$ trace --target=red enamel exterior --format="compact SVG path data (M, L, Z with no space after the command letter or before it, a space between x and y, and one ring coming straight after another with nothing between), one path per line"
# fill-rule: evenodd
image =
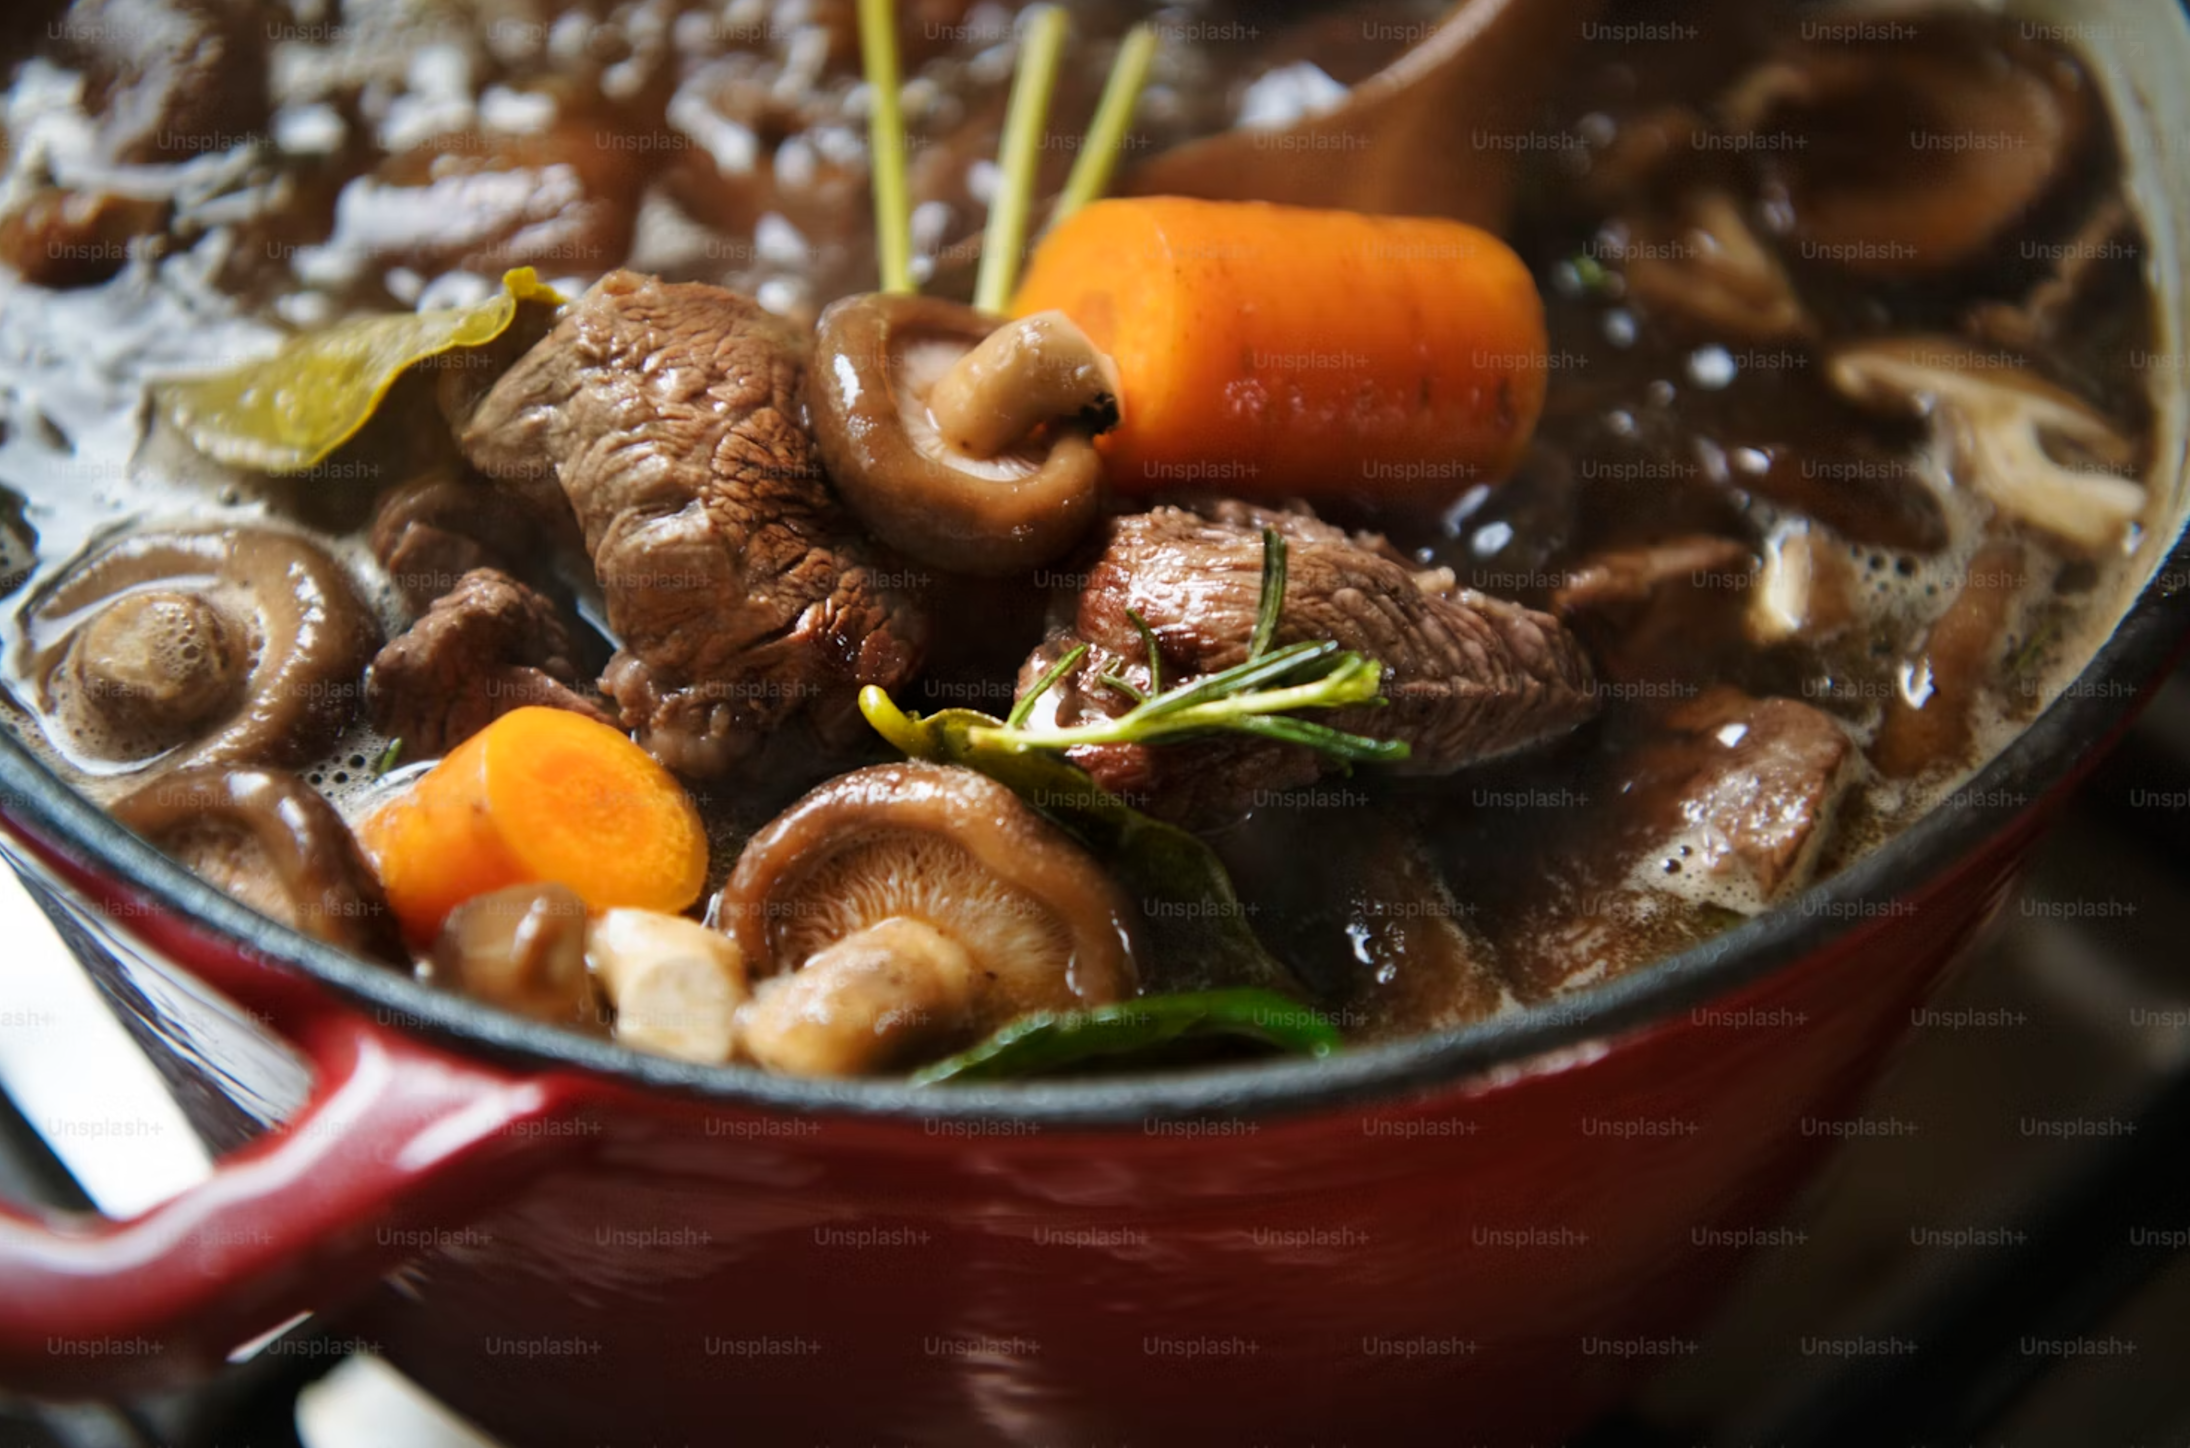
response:
M284 1033L316 1063L320 1085L308 1117L225 1161L210 1184L131 1223L61 1237L15 1222L0 1232L0 1375L51 1393L187 1377L302 1307L360 1306L347 1326L467 1416L523 1448L717 1442L729 1421L752 1441L891 1444L1134 1443L1412 1441L1426 1423L1465 1424L1463 1442L1539 1441L1580 1426L1677 1353L1739 1261L1709 1230L1764 1226L1839 1135L1883 1127L1847 1117L1916 1004L2003 895L2035 822L2028 815L1947 876L1748 987L1633 1031L1399 1099L1315 1111L1070 1128L952 1116L907 1120L755 1112L569 1072L524 1074L437 1051L162 912L47 845L34 852L77 891ZM113 1344L107 1353L54 1355L60 1336ZM398 1288L370 1284L402 1261Z

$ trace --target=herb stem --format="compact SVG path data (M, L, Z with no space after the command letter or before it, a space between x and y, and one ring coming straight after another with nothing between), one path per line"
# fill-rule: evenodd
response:
M1157 49L1154 26L1144 22L1133 27L1121 43L1091 124L1067 181L1049 219L1052 228L1105 193Z
M1081 643L1061 657L1040 675L1024 696L1015 703L1006 721L1006 728L1015 729L1022 727L1038 700L1063 677L1079 664L1089 651L1087 643Z
M858 16L864 71L870 94L869 143L881 291L894 294L912 294L915 290L911 267L911 209L900 86L900 70L893 0L858 0Z
M1274 641L1281 614L1287 578L1287 543L1275 527L1265 526L1262 531L1264 554L1256 623L1251 638L1248 656L1250 661L1260 658L1269 651Z
M1068 17L1060 6L1045 3L1025 11L1019 62L1008 104L998 161L1001 177L989 214L973 303L980 310L1000 314L1009 304L1025 242L1041 142L1067 31Z

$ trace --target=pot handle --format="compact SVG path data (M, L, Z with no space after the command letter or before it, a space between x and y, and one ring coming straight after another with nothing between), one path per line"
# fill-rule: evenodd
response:
M371 1020L304 979L162 914L133 922L144 943L254 1014L297 1049L315 1071L312 1096L291 1121L219 1161L205 1181L131 1219L41 1220L0 1203L0 1382L44 1396L111 1395L186 1381L221 1365L235 1349L307 1312L336 1306L511 1193L522 1181L582 1148L598 1128L583 1112L598 1092L570 1074L522 1075L458 1056ZM111 908L131 900L127 893L36 843L32 851L81 894Z

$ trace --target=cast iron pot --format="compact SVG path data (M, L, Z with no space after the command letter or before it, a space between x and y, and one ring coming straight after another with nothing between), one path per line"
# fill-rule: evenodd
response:
M1094 1084L948 1090L775 1079L636 1056L438 993L269 923L153 852L0 737L0 815L12 860L76 922L81 954L174 1082L195 1125L228 1153L207 1183L126 1223L0 1222L0 1381L50 1394L105 1392L193 1376L301 1311L349 1308L346 1327L514 1448L750 1443L919 1445L1544 1441L1587 1421L1675 1353L1738 1263L1706 1230L1764 1226L1837 1139L1897 1127L1851 1115L1917 1005L2000 901L2040 824L2164 671L2190 618L2190 552L2177 545L2079 681L1951 802L1825 886L1696 949L1562 1004L1336 1060ZM2150 236L2165 355L2181 357L2182 179L2154 162L2163 136L2190 134L2182 91L2190 33L2166 0L2086 2L2074 14L2112 88ZM2161 398L2159 479L2181 528L2182 398Z

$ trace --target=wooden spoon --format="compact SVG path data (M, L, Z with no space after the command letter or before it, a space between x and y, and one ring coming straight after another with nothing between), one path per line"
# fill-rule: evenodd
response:
M1336 108L1282 128L1233 130L1165 151L1130 171L1119 188L1125 194L1261 200L1389 214L1447 216L1495 230L1505 222L1528 124L1603 0L1459 0L1430 34L1390 65L1354 87Z

